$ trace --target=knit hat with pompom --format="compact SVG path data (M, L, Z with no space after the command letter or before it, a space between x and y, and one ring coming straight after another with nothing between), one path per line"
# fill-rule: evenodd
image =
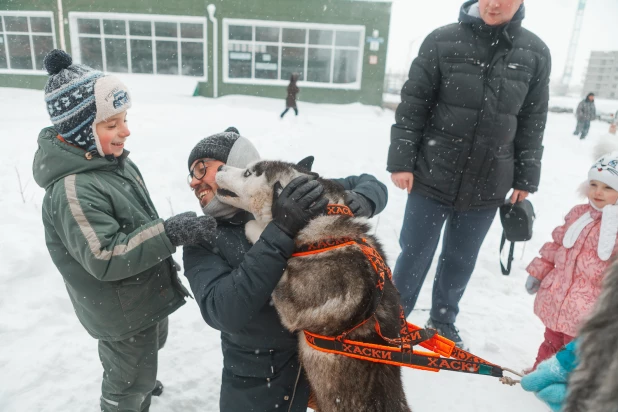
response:
M120 80L113 76L107 76L103 73L81 64L74 64L70 55L59 49L54 49L45 56L44 65L49 75L44 91L47 108L51 120L57 132L67 143L81 148L88 152L96 151L101 157L105 156L96 133L96 124L126 110L131 107L131 99L127 88Z

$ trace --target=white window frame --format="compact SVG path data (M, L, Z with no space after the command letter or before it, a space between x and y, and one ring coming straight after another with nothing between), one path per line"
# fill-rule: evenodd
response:
M279 46L278 79L280 76L282 47L305 47L305 63L304 72L306 77L308 62L308 48L316 48L331 49L331 83L321 82L298 81L298 85L303 87L354 90L361 90L365 39L365 26L359 25L347 25L275 21L223 18L223 79L223 83L262 85L285 86L289 84L289 79L277 80L255 78L255 60L256 46ZM236 44L244 44L251 45L252 61L252 78L229 78L229 46L230 42ZM357 75L356 83L332 83L334 67L335 50L358 50ZM256 41L255 26L266 27L276 27L281 29L278 43ZM319 30L333 30L333 37L331 45L325 45L309 44L309 33L310 29ZM335 46L337 31L353 31L359 33L359 46ZM229 40L229 25L251 26L253 31L252 40ZM282 38L282 32L283 28L300 29L306 29L305 43L283 43Z
M79 38L101 38L103 70L107 71L105 48L105 39L125 39L127 44L128 73L119 74L132 74L189 78L204 82L208 82L208 26L206 17L150 14L83 12L69 12L71 46L73 58L76 62L82 63ZM154 22L176 23L178 36L175 38L178 45L178 75L157 73L156 54L156 40L172 41L170 37L159 37L155 36ZM204 67L204 77L182 75L182 42L203 43ZM153 73L132 73L130 39L141 40L152 40ZM78 19L99 19L100 29L100 34L79 34L77 22ZM203 38L181 38L180 23L203 24ZM129 29L129 21L147 21L152 23L151 30L151 36L141 36L131 35ZM125 35L104 34L103 20L125 20Z
M8 74L47 75L47 72L43 70L38 70L34 68L36 64L32 35L39 36L51 36L53 40L53 48L57 48L54 17L53 12L49 11L0 11L0 18L2 22L3 31L0 35L3 39L5 48L5 53L7 61L7 68L0 68L0 74ZM27 35L28 35L30 44L32 64L33 64L33 69L12 69L11 66L9 51L10 47L8 41L7 35ZM4 19L5 15L7 17L27 17L28 28L28 32L6 32L7 28ZM50 17L52 30L51 34L47 33L32 32L31 29L30 17Z

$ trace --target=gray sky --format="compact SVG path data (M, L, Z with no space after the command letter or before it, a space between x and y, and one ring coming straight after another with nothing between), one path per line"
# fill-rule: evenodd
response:
M423 39L435 28L457 21L462 0L393 0L387 67L389 71L407 71L411 61L416 55ZM525 0L526 16L522 25L536 34L549 46L552 56L552 82L560 79L563 73L577 6L579 0ZM572 84L582 83L585 69L591 50L618 50L618 0L588 0L576 58Z

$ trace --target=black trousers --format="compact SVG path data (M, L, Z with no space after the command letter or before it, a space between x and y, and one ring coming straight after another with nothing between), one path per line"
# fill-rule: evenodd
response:
M104 369L100 406L102 412L148 412L151 401L151 393L155 386L158 364L158 350L164 346L168 333L168 317L156 324L122 341L107 341L99 340L99 353L101 362Z
M290 107L287 107L282 113L280 116L282 118L283 118L285 114L289 111ZM298 115L298 111L297 107L292 107L292 108L294 111L296 116Z

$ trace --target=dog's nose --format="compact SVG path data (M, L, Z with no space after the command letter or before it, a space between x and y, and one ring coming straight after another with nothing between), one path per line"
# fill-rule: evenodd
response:
M222 171L222 170L224 166L225 165L220 165L217 170L218 172Z

